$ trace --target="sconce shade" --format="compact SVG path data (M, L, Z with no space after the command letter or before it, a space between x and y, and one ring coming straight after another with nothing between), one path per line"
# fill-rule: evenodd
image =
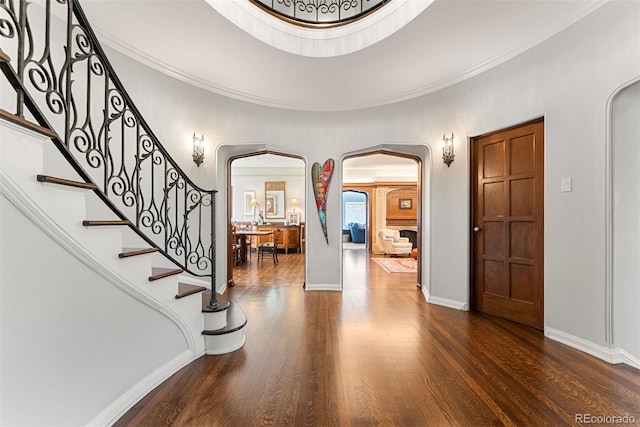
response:
M203 134L199 139L194 132L193 139L193 159L198 167L203 163L204 157L204 138Z
M453 161L455 156L454 153L454 148L453 144L454 138L454 134L452 133L450 138L447 138L444 133L442 141L443 145L442 149L443 153L443 162L449 167Z

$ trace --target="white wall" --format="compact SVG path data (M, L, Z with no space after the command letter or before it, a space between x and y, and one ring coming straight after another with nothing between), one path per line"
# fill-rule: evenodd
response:
M640 362L640 166L640 83L636 83L621 92L614 101L612 118L613 190L613 322L613 346L627 352Z
M233 168L231 180L233 194L232 219L236 221L253 221L253 215L243 215L243 193L247 191L255 191L256 197L259 203L259 209L264 210L265 202L265 182L270 181L285 182L285 211L286 215L281 219L273 219L274 222L281 222L289 218L289 214L293 213L293 207L290 203L292 198L296 198L300 206L296 206L296 214L301 215L300 220L305 221L304 209L305 197L304 190L305 176L303 162L300 161L302 167L296 168Z
M452 132L457 136L456 159L449 169L436 157L433 162L422 153L429 176L430 225L427 231L433 253L424 259L431 296L464 304L469 302L469 162L467 138L545 116L545 326L600 345L606 345L605 268L605 109L608 97L618 86L640 74L638 3L612 1L566 30L508 62L457 85L417 99L373 109L335 113L286 111L247 104L203 91L162 75L112 51L112 60L133 97L162 141L180 141L196 131L205 133L210 144L219 147L198 170L190 159L190 147L175 143L171 148L185 169L203 186L220 189L219 212L225 212L226 160L234 154L261 149L272 149L302 156L306 162L306 175L310 177L310 164L332 158L337 161L328 199L329 245L325 243L319 223L308 216L307 245L314 250L314 263L307 263L307 283L340 287L340 220L341 157L373 147L413 146L426 153L431 145L438 151L441 134ZM562 177L573 177L573 192L561 193L559 184ZM306 180L306 211L314 210L311 182ZM225 277L223 262L218 262L219 277ZM219 233L224 232L224 220L218 219Z
M123 292L70 254L27 218L4 196L0 196L0 234L2 238L0 280L1 285L0 334L2 338L0 376L1 413L0 426L50 426L86 425L121 396L188 348L183 334L175 324L162 314Z

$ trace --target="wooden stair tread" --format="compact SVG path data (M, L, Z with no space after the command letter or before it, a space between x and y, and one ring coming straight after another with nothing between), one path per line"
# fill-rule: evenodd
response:
M62 178L45 175L37 175L36 177L38 182L48 183L55 184L77 188L85 189L90 190L94 190L99 189L97 185L93 183L89 183L80 181L70 180Z
M201 286L184 283L178 283L178 292L175 296L176 299L180 299L193 294L197 293L202 292L208 289L208 288Z
M168 268L152 267L152 275L148 279L149 281L153 281L183 273L183 269L174 269Z
M227 318L227 322L225 327L215 330L204 330L201 334L211 336L228 334L240 330L246 325L247 321L246 315L244 313L239 307L222 295L218 295L218 300L219 304L223 301L229 304L226 312ZM203 311L205 311L205 304L208 305L210 298L210 290L207 290L209 296L205 301L205 296L203 293Z
M155 248L151 247L153 248L123 248L121 253L118 254L119 258L125 258L140 255L152 253L159 251L159 248Z
M85 220L82 222L83 226L125 226L132 225L130 221L128 220Z
M57 133L47 128L41 126L14 114L11 113L3 109L0 109L0 118L40 134L50 138L58 138Z
M11 62L11 58L2 50L0 48L0 62L4 62L8 63Z

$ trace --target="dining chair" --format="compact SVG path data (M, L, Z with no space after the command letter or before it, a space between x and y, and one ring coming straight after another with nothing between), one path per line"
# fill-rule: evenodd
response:
M258 260L264 260L264 253L272 254L274 264L278 264L278 257L277 253L278 247L278 243L280 236L281 229L277 228L274 234L273 241L267 241L259 244L258 249Z
M240 242L236 233L236 227L232 225L231 230L231 234L230 249L232 252L233 261L233 265L236 266L240 264L241 260L241 246Z

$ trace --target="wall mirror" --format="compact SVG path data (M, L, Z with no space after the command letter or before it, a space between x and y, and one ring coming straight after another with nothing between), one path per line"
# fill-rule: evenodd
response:
M264 210L266 219L285 219L285 203L286 199L285 190L285 182L277 181L279 182L265 182L265 203Z

